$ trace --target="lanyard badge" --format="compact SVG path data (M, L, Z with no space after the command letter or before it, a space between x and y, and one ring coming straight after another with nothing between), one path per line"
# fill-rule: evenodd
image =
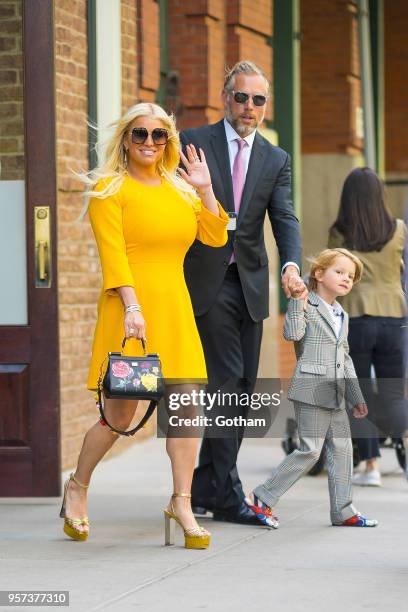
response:
M229 224L228 222L227 229L229 231L235 231L237 226L237 214L234 212L228 212L229 220Z

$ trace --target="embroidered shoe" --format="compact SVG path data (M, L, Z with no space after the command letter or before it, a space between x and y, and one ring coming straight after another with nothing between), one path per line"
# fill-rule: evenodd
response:
M264 525L270 528L277 529L279 526L278 517L273 516L272 509L263 502L253 493L253 501L247 497L245 498L245 502L252 510L256 515L259 521Z
M363 516L363 515L359 513L344 521L340 526L363 527L376 527L378 524L378 520L374 519L369 519Z

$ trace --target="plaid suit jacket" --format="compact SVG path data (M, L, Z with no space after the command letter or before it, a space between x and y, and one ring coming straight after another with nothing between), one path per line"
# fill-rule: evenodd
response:
M294 341L297 363L294 374L289 387L288 396L290 400L327 408L335 409L341 407L344 399L353 406L365 401L360 389L353 363L349 355L349 348L347 340L348 330L348 315L344 312L342 328L337 338L332 320L326 307L315 293L311 292L309 296L306 311L303 300L290 299L284 325L284 335L285 339Z

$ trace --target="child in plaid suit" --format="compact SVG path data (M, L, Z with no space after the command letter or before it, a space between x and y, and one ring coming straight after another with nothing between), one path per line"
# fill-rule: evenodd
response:
M344 399L352 405L354 418L364 418L367 414L367 408L359 386L347 344L348 316L337 301L337 297L346 295L361 278L363 265L358 258L344 248L325 249L313 260L309 280L309 292L305 293L299 282L291 288L291 295L285 320L284 331L285 339L294 341L297 363L287 396L294 404L300 442L299 448L286 457L265 482L257 486L246 502L256 513L261 523L267 526L278 528L277 518L273 516L272 509L280 498L303 474L307 473L319 458L324 444L328 471L331 523L338 526L376 527L379 521L365 518L352 504L351 485L353 464L350 429Z

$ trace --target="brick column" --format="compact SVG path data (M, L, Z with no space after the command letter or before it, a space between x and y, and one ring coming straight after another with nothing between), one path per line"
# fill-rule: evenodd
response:
M301 0L301 110L302 146L302 197L303 205L302 225L305 257L327 246L328 228L334 221L337 214L343 181L352 168L362 163L363 143L361 107L362 103L359 59L357 9L355 2L344 0Z
M358 109L361 105L360 69L359 65L358 46L357 11L354 3L343 0L302 0L301 5L301 26L302 38L301 61L302 111L302 149L304 153L343 153L355 155L363 152L362 136L357 133Z
M232 0L227 3L227 63L230 68L239 60L246 59L253 61L262 68L271 84L273 80L272 49L269 42L273 29L273 0L258 0L255 11L254 3L250 0ZM271 88L271 98L268 103L266 119L271 121L273 113L273 88Z
M131 106L137 103L138 93L138 84L137 80L138 72L137 40L136 36L137 32L137 25L136 18L137 16L135 0L121 0L121 20L122 36L121 40L122 48L122 112L124 112Z
M192 0L188 2L181 2L177 0L168 0L168 36L169 64L170 70L177 71L179 78L179 90L176 98L182 101L182 106L178 108L179 119L177 124L180 128L203 124L216 121L222 116L222 107L220 97L223 81L225 65L225 3L221 0Z
M137 8L138 12L137 19L138 26L137 31L138 60L139 68L139 90L138 95L139 101L146 101L155 102L157 93L160 83L160 42L159 19L159 4L154 0L137 0Z
M99 292L98 259L88 222L76 223L82 204L82 185L74 176L72 170L88 169L87 84L87 29L86 0L56 0L55 7L56 129L57 146L58 228L59 321L60 351L62 464L63 468L74 464L86 429L96 418L91 395L85 388L95 316L95 305Z

